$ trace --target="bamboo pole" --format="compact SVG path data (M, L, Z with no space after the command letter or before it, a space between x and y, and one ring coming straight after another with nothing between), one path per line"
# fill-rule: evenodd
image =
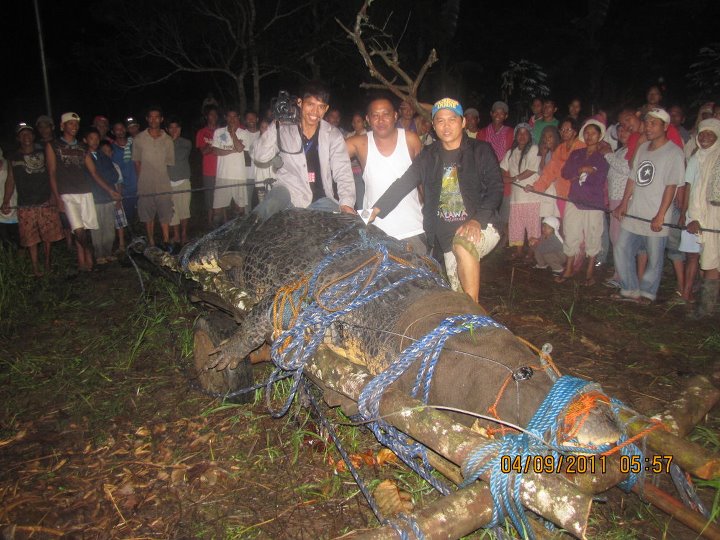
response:
M461 424L454 422L444 413L424 406L421 402L391 388L384 393L380 406L380 413L386 421L406 433L454 464L460 465L472 451L491 441ZM584 538L592 497L582 493L559 474L537 474L530 472L523 476L521 495L523 505L578 538ZM373 376L362 367L351 363L326 348L322 348L306 368L306 374L320 381L331 390L342 394L353 400L357 400L361 391ZM489 474L482 478L488 480Z

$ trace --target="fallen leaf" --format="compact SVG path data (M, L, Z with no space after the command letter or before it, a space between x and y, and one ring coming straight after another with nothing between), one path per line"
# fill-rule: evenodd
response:
M178 468L173 470L170 476L171 480L171 485L181 484L185 483L185 474L186 470L182 468Z
M133 484L131 482L127 482L117 489L116 494L120 496L127 496L133 494L135 491Z
M603 351L602 347L594 342L588 338L584 336L582 336L580 340L580 342L594 353L597 354L601 353Z
M213 435L213 434L214 433L210 432L206 434L201 436L196 437L190 444L189 446L192 450L193 449L201 445L203 445L209 441Z
M393 516L402 513L408 513L412 512L414 506L412 502L412 498L409 493L399 489L393 480L383 480L376 488L373 493L375 499L382 514L388 516Z
M210 464L204 462L192 466L191 468L187 470L186 475L187 482L189 483L196 479L201 477L211 466Z
M218 480L218 472L216 468L212 467L203 473L200 478L201 483L205 483L211 486L215 485Z
M397 463L398 459L397 455L388 448L383 448L378 451L376 459L377 465L381 466L386 463Z
M136 435L140 437L147 437L150 435L150 431L147 427L143 426L142 426L135 431L135 435Z

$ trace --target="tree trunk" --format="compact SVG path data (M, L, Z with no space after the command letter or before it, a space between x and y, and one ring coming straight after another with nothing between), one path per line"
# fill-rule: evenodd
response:
M252 95L253 99L252 108L260 118L260 75L258 53L255 37L256 13L255 0L249 1L251 15L251 19L249 26L248 53L250 57L252 78ZM247 111L243 108L243 114Z
M235 77L237 100L237 106L240 114L244 114L247 109L247 96L244 84L245 78L245 74L239 74Z

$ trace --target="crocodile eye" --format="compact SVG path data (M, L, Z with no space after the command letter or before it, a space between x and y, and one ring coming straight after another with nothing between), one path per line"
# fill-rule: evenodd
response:
M530 379L534 374L534 370L528 366L524 366L519 368L514 371L512 376L515 381L521 381Z

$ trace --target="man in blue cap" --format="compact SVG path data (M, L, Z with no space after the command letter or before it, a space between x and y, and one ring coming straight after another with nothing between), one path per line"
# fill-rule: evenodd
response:
M376 217L385 218L408 193L422 184L424 192L423 225L431 250L436 243L443 252L448 277L454 290L462 290L478 303L480 284L480 259L494 248L500 238L493 225L498 219L497 212L502 200L503 186L499 165L491 146L487 143L468 138L464 131L465 121L461 104L452 98L443 98L435 103L432 109L433 124L438 140L421 153L401 178L395 181L373 206L371 221Z

